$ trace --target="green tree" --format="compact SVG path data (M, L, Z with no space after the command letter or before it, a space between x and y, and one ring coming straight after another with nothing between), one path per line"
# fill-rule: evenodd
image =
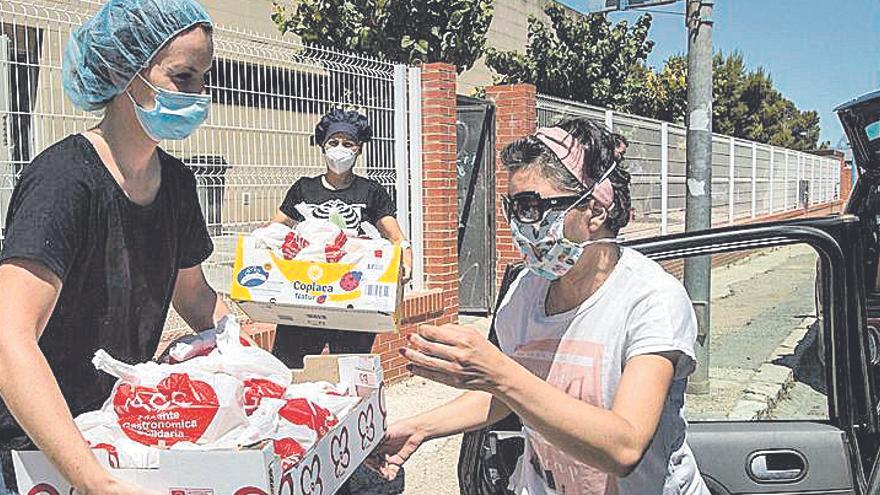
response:
M410 63L448 62L455 65L459 72L469 69L484 52L487 32L493 16L493 0L298 0L295 5L274 4L273 20L282 33L294 33L307 43L315 43L345 51L369 55L397 62Z
M630 74L632 79L628 84L631 95L625 109L629 112L671 122L683 123L687 104L687 61L684 55L675 55L666 60L662 68L656 72L643 65L635 67Z
M545 9L550 25L532 15L529 19L528 43L525 53L499 51L492 48L487 49L487 65L497 73L496 83L532 83L540 93L622 110L626 109L631 96L640 81L632 75L641 69L654 44L647 38L652 19L648 14L641 16L631 29L626 20L614 25L603 15L573 15L558 3L550 1Z
M747 72L742 54L734 53L726 57L721 53L715 55L713 63L713 131L750 140L806 151L818 148L820 130L818 113L814 111L802 111L776 88L770 75L762 68Z
M814 111L802 111L776 88L770 75L762 68L751 71L747 70L742 53L735 52L726 56L722 53L716 54L713 60L713 132L799 150L812 150L818 147L820 130L818 113ZM633 91L629 106L633 113L675 122L683 122L686 111L686 86L687 66L685 58L680 54L669 58L659 72L644 68L633 72L640 84L633 84L637 89Z

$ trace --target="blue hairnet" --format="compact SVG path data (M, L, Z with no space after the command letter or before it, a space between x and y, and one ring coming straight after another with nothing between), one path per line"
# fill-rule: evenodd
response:
M73 32L66 46L63 63L63 86L68 96L76 106L88 111L101 110L116 96L124 91L139 71L147 67L155 54L177 35L199 24L213 25L210 17L201 5L194 0L109 0L101 8L98 13Z

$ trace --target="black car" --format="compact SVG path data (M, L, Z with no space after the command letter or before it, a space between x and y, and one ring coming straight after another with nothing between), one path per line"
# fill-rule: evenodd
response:
M640 240L628 244L672 270L690 256L713 256L713 273L713 293L709 376L712 390L709 396L688 395L688 440L712 494L880 494L880 414L880 333L872 322L880 320L880 292L878 264L880 257L880 90L840 106L837 111L849 139L860 174L844 212L840 215L729 227ZM506 480L522 448L518 418L512 416L488 429L466 434L459 463L459 478L462 495L506 494ZM519 268L508 268L501 294Z

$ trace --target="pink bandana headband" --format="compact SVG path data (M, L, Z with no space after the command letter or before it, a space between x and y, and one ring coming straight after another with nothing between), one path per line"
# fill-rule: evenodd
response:
M613 187L608 177L616 165L614 163L598 183L584 176L584 159L586 151L583 145L569 133L560 127L543 127L536 130L535 137L548 147L578 181L586 187L589 187L595 183L592 195L593 199L610 211L614 206L613 199Z

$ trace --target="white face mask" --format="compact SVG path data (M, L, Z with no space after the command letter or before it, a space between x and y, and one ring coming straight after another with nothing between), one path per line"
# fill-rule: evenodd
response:
M337 145L337 146L326 149L324 156L326 162L329 170L337 174L342 174L351 170L355 163L357 158L357 154L353 150L342 145Z

